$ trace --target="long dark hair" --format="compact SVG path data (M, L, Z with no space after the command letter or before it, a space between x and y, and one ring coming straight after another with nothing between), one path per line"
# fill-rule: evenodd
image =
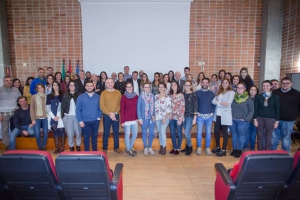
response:
M69 87L70 83L74 83L75 87L75 93L74 94L78 93L78 86L77 82L73 81L75 80L70 80L68 86L68 93L70 93L70 91Z
M106 77L105 80L108 78L107 75L108 74L104 71L103 70L100 74L100 81L102 81L102 75L101 77L102 73L104 73Z
M33 77L29 77L26 79L25 86L29 86L29 80L33 80L35 78Z
M52 77L54 83L55 79L55 77L51 74L50 74L46 76L46 84L49 85L48 78L48 77ZM52 84L53 84L53 83L52 82Z
M53 88L54 83L56 83L58 86L59 94L59 98L62 98L62 92L61 87L59 82L55 80L56 81L53 81L51 94L50 95L50 99L54 99L55 96L55 92Z
M169 82L176 80L175 79L175 75L173 71L171 69L168 73L169 77ZM169 74L172 73L173 77L172 75L172 80Z
M175 92L175 94L179 94L181 91L180 92L180 87L177 81L172 81L171 84L170 91L170 95L173 95L174 93ZM172 88L172 83L176 83L177 87L177 90L175 91L174 92Z
M61 79L60 79L59 83L63 81L62 78L62 73L60 72L56 72L55 75L54 80L59 81L57 80L56 79L56 75L59 74L61 75Z
M22 90L21 83L20 79L16 78L15 77L12 81L13 86L14 88L14 82L19 81L20 85L18 88L18 89L20 92L21 94Z

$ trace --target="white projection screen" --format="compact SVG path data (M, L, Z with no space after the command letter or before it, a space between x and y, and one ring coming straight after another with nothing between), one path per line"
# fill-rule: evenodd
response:
M109 78L112 72L124 72L124 66L130 66L130 73L143 69L148 75L151 81L155 72L159 72L166 73L170 70L183 72L184 67L189 66L189 34L190 12L190 5L192 0L168 0L160 1L132 0L134 1L118 0L107 1L99 0L78 0L81 4L82 20L83 48L83 67L85 71L90 71L99 75L101 71L106 71Z

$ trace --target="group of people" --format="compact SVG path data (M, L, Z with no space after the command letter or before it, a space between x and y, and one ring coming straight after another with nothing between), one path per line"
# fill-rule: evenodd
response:
M110 79L104 71L99 76L81 70L78 75L72 77L69 71L62 81L62 73L56 72L53 76L53 70L50 66L46 71L42 68L38 68L38 78L28 77L23 88L20 87L20 79L18 84L13 83L12 77L4 77L3 86L0 87L0 103L2 140L7 149L15 149L15 139L19 134L35 136L39 150L46 150L49 129L54 133L55 153L64 151L66 131L70 151L81 151L81 136L84 136L84 150L89 151L91 146L93 151L98 151L97 144L99 122L103 118L103 151L107 153L109 133L112 127L114 140L114 152L123 153L119 147L119 124L124 128L126 153L133 158L137 153L134 147L139 125L141 126L144 149L144 155L155 154L152 145L155 129L159 134L159 141L160 145L159 154L166 155L166 131L169 126L173 148L169 153L176 155L182 152L189 156L193 151L191 140L191 130L193 125L197 124L197 145L196 154L200 155L202 151L202 131L205 124L205 151L207 155L226 156L228 133L231 132L232 138L232 149L231 156L240 157L243 149L254 150L257 141L257 150L276 150L281 139L283 150L290 151L292 128L300 110L300 92L292 88L291 78L285 77L280 81L276 80L266 80L262 82L262 94L249 75L247 68L242 68L239 75L234 75L221 69L218 74L212 74L209 79L203 72L199 73L195 81L188 67L184 67L185 76L181 77L181 73L170 71L165 74L155 72L153 81L149 80L148 75L142 71L129 73L129 66L124 66L124 73L112 73ZM213 121L216 147L211 150L211 133ZM183 128L187 146L182 150ZM14 126L9 136L8 131L10 121ZM222 147L220 143L221 132L223 137ZM43 134L43 138L41 141L41 129Z

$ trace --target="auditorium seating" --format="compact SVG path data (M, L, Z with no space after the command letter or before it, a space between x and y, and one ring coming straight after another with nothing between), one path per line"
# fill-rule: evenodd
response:
M57 172L62 188L67 199L73 200L78 199L92 199L94 200L99 199L103 199L122 200L123 196L123 185L122 176L123 164L117 163L115 169L113 172L110 169L108 161L106 156L104 153L97 151L93 152L64 152L59 155L56 159L56 166Z
M215 190L215 200L251 199L277 199L280 192L283 188L291 173L293 168L293 158L285 151L279 151L250 151L243 153L238 164L235 164L234 168L229 173L225 168L223 164L219 163L215 164L216 173Z

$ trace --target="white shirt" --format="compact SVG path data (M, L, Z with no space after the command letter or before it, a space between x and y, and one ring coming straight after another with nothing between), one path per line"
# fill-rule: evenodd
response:
M75 110L76 110L76 106L73 97L70 101L70 106L69 113L67 114L66 112L65 115L75 115L76 115Z
M139 95L139 91L138 82L137 80L133 80L134 92L138 95Z

